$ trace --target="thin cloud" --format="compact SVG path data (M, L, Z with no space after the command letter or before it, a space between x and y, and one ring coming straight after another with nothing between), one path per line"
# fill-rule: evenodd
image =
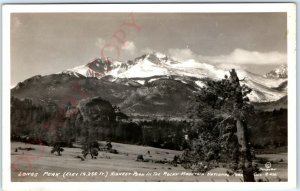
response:
M168 50L168 54L173 58L179 61L185 61L191 59L198 60L197 57L198 56L189 49L190 48L186 48L184 49L170 49Z
M106 42L105 40L101 38L97 38L96 41L96 43L95 43L98 48L101 48L105 46Z
M202 59L206 60L212 63L221 64L236 64L241 65L248 64L263 65L267 65L282 64L287 62L287 55L283 53L277 52L278 51L267 52L249 51L241 49L235 49L233 52L227 55L214 56L210 57L202 57ZM201 59L201 55L199 58Z
M123 57L130 57L136 53L136 47L133 41L127 41L122 45L121 46L118 44L113 44L108 41L107 41L102 38L97 38L95 44L96 46L99 50L104 52L105 56L112 58L120 59ZM120 58L118 56L119 54Z
M188 48L184 48L186 49L169 49L168 52L170 56L179 61L183 61L187 60L192 59L196 60L200 62L205 62L218 65L220 66L237 65L235 66L242 65L252 64L257 65L266 65L283 64L287 63L287 55L284 53L278 52L276 51L266 52L250 51L242 49L236 49L232 52L228 54L224 55L212 56L208 56L198 55Z
M135 42L130 41L126 41L122 47L122 50L127 52L128 53L132 55L135 54L136 48L135 44L133 43Z

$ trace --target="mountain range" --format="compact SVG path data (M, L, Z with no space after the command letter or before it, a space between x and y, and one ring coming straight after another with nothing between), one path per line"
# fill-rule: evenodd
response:
M115 105L118 105L125 114L132 116L164 116L181 117L185 115L190 104L193 104L194 94L204 86L206 80L221 80L225 75L229 76L229 71L207 63L200 63L192 59L181 62L160 53L156 52L150 54L145 54L135 59L124 62L98 58L86 64L54 74L43 76L38 75L21 82L15 87L11 89L12 96L21 99L26 98L32 99L33 102L43 105L49 105L54 104L62 106L68 103L75 105L82 99L89 97L99 96ZM261 104L273 103L279 100L286 99L287 93L287 70L282 65L279 69L275 69L263 76L244 70L238 69L237 73L242 83L253 89L248 98L257 105Z
M229 75L229 71L217 67L206 63L199 63L192 59L182 62L177 61L163 54L155 52L157 53L146 54L132 61L128 61L127 63L117 62L119 61L112 62L108 60L104 61L100 59L96 59L88 64L66 70L65 72L76 75L80 74L86 77L106 78L113 82L114 81L118 81L124 79L130 79L142 85L149 82L162 78L167 78L172 76L176 79L184 83L188 83L183 78L193 78L196 85L200 87L204 85L202 79L209 78L215 80L223 79L225 75ZM253 102L269 102L278 100L286 95L287 81L287 66L282 66L273 70L263 76L259 75L243 70L236 70L240 79L245 79L240 83L244 84L253 89L253 92L249 95L249 99Z

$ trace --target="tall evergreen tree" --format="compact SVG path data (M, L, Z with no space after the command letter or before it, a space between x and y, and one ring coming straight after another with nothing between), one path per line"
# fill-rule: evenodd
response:
M193 117L201 119L200 125L198 121L198 130L199 135L196 139L201 142L199 146L204 148L200 149L197 149L202 151L203 155L211 155L203 157L207 160L215 160L223 156L215 156L217 152L221 155L231 154L230 159L237 164L235 168L240 168L243 172L244 182L251 182L255 181L254 176L254 170L252 164L252 156L250 150L250 145L249 141L246 116L254 111L252 106L249 104L249 100L247 96L252 90L246 86L240 84L240 81L244 81L239 79L235 69L230 70L230 77L225 75L225 78L219 81L212 81L208 80L205 87L202 88L197 98L198 102L196 109L192 110L194 116Z

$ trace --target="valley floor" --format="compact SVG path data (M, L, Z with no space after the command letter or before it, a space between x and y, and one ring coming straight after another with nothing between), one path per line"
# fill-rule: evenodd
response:
M19 142L11 142L11 180L14 182L38 182L42 181L47 182L88 182L133 181L135 182L140 181L165 182L163 181L182 182L191 182L195 181L204 182L239 182L243 180L241 174L236 174L232 176L227 175L225 168L217 168L203 174L196 176L192 175L190 170L185 169L180 165L175 167L169 163L164 164L159 162L173 160L174 155L179 155L183 151L178 151L155 148L151 147L116 143L112 143L114 149L120 153L116 154L100 151L97 159L93 159L88 155L86 160L82 161L76 156L82 156L80 148L64 148L61 157L50 153L52 147L37 145L27 144ZM280 153L278 154L262 154L257 156L258 165L263 171L255 177L257 181L287 181L287 153ZM138 155L142 154L147 162L140 162L136 161ZM32 148L35 150L15 150L19 147L26 148ZM265 165L266 162L271 162L271 165Z

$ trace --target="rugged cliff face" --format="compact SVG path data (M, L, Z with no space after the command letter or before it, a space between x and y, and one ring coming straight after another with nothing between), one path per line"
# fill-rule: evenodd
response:
M107 101L106 101L99 97L91 98L85 99L80 101L75 109L76 113L70 116L69 121L68 129L74 127L78 129L77 135L79 135L81 141L86 142L98 140L105 140L106 138L110 138L109 136L113 135L113 128L116 121L116 115L114 110L111 104ZM72 121L75 122L76 123L72 123Z

